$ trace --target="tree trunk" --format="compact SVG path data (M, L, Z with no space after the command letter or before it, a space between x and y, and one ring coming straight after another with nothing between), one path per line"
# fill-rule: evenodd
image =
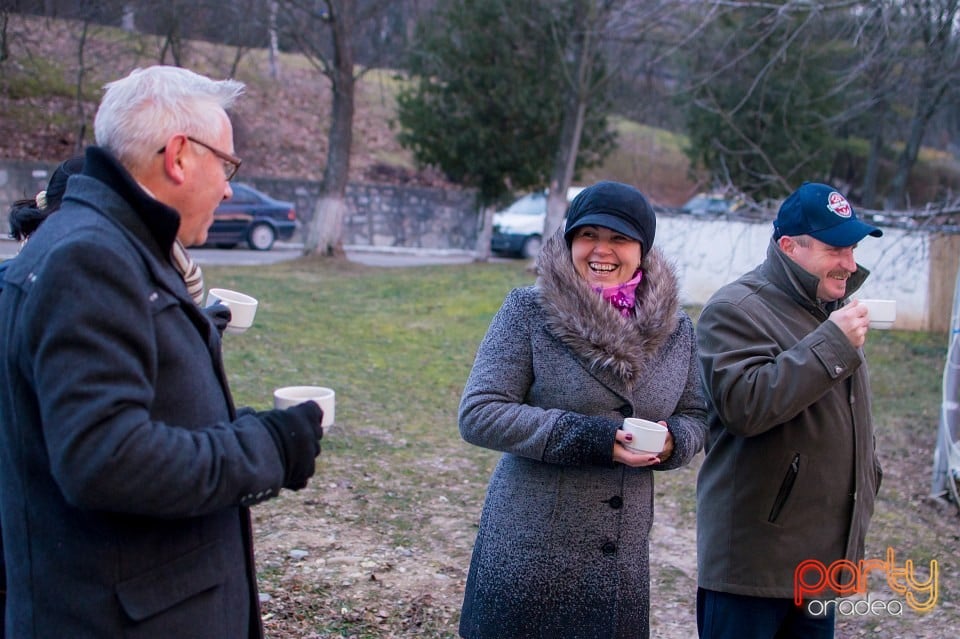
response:
M245 45L238 44L234 49L234 55L228 77L232 78L236 78L240 62L241 62L246 50Z
M491 242L493 222L494 207L486 206L480 211L479 224L479 229L475 251L475 261L480 262L485 262L489 261L491 254Z
M909 135L905 145L899 157L896 172L891 182L891 191L887 200L887 208L897 210L908 206L906 189L909 176L917 159L927 124L934 115L939 98L933 99L925 104L922 98L917 100L917 111L911 121Z
M269 71L271 79L277 82L280 78L279 55L277 25L277 17L279 6L277 0L268 0L269 18L269 24L268 28L269 36Z
M183 51L183 44L178 25L175 20L170 26L165 38L159 57L159 64L167 64L167 53L170 53L172 60L170 64L173 66L182 66L181 62Z
M568 205L566 193L572 182L586 110L585 102L572 95L565 113L553 171L551 176L543 238L548 240L563 222Z
M77 50L77 68L75 102L76 114L78 124L77 139L75 145L75 153L81 154L85 146L86 119L84 95L85 67L85 47L90 26L90 22L85 19L82 23L81 31L78 39Z
M564 107L560 138L551 174L543 236L544 240L550 238L563 221L567 206L566 194L573 178L583 129L590 86L590 74L593 64L595 45L593 29L596 19L596 7L593 2L578 4L579 12L584 12L583 28L574 31L570 53L574 63L569 75L571 86L566 87L566 103Z
M888 208L898 209L908 205L906 194L909 175L916 162L927 126L937 113L948 88L954 84L954 70L957 60L957 39L954 27L960 4L957 0L950 0L942 3L917 3L921 22L921 32L925 46L923 52L923 64L918 82L919 89L915 98L908 139L898 161L897 170L892 180Z
M870 144L862 187L862 204L864 208L870 209L874 208L877 194L877 184L881 159L883 151L883 135L885 107L878 107L873 113L870 120L872 129Z
M342 229L342 222L345 216L346 204L344 197L340 196L328 196L322 192L313 209L313 218L308 225L305 238L304 255L321 255L331 257L343 257L345 253L340 239L341 235L338 229L335 236L332 228Z
M304 255L343 256L342 237L343 223L346 211L345 194L349 176L354 108L354 93L355 83L351 42L352 27L351 0L336 0L330 2L331 14L330 19L333 38L333 63L329 71L332 87L332 109L327 159L321 191L305 240Z
M8 26L9 16L7 8L0 9L0 62L6 61L9 57Z
M135 13L136 11L134 3L125 3L122 8L121 27L125 32L132 33L136 33L135 18Z

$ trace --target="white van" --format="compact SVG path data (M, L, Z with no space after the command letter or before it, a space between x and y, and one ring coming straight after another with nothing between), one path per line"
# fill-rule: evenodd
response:
M519 256L526 258L533 258L539 253L542 243L542 236L546 213L547 189L522 196L505 209L495 213L493 219L493 231L491 241L491 251L496 254ZM568 205L584 187L574 186L567 189L567 201Z

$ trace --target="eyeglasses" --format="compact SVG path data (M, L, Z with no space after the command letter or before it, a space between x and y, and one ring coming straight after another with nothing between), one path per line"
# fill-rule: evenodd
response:
M220 159L223 163L223 169L226 181L231 181L236 175L242 163L240 158L224 152L208 144L188 135L186 139L202 146L207 149ZM157 152L160 154L165 153L166 145Z

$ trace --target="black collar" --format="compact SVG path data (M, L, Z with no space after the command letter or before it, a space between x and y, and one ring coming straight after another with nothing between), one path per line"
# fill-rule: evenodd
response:
M127 201L134 213L166 254L170 251L178 233L180 222L180 215L176 210L151 197L144 190L112 154L102 147L91 146L86 149L83 174L102 182Z

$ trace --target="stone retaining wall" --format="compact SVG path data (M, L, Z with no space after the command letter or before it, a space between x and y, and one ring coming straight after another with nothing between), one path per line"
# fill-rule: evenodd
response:
M432 249L451 249L474 250L478 234L478 217L474 191L362 183L349 184L346 192L348 211L345 221L343 243L347 245L377 246ZM0 161L0 232L6 232L9 207L15 200L33 196L45 187L50 174L56 165L37 162ZM294 202L300 220L304 223L311 219L319 191L319 183L303 180L245 177L243 181L276 198Z

